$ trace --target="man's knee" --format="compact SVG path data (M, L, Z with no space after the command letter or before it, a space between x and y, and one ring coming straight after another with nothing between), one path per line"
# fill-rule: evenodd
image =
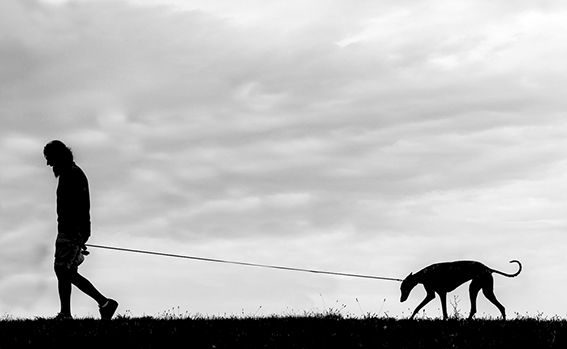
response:
M59 264L54 264L54 269L55 273L58 278L71 278L75 273L76 275L77 271L75 268L69 268L68 266Z

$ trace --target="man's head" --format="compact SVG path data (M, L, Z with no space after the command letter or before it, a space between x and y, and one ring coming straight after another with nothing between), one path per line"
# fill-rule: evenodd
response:
M58 140L53 140L45 145L43 152L46 160L47 165L52 166L55 176L58 177L61 172L61 168L71 165L73 162L73 155L71 149L67 147L64 143Z

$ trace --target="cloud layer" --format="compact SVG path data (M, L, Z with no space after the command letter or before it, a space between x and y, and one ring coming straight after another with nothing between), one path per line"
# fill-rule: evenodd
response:
M562 59L567 52L566 7L560 2L471 2L457 1L409 2L265 2L135 1L5 1L0 4L1 222L0 311L24 314L55 313L54 281L50 269L54 228L54 180L40 153L45 142L59 138L72 147L91 184L94 243L111 244L235 259L402 277L434 260L477 258L504 269L509 259L526 261L525 276L508 284L543 284L526 290L527 295L502 295L503 302L522 311L562 312L563 303L525 305L520 301L550 283L543 275L565 262L561 250L567 192L563 183L566 174L565 69ZM379 286L332 279L314 280L262 273L282 291L272 298L248 275L257 271L235 270L229 275L214 267L202 266L205 277L183 276L182 287L160 289L148 286L145 280L163 278L162 286L171 282L170 264L102 252L84 270L105 285L125 284L122 275L139 275L135 288L147 291L125 304L136 312L156 313L169 306L186 305L194 312L228 313L263 305L264 311L319 306L321 292L349 304L367 294L375 312L386 297L392 314L407 308L397 305L397 285ZM228 294L222 290L240 281L242 289ZM156 301L157 294L166 294L174 304ZM564 275L553 278L562 289L567 283ZM125 299L132 294L112 285ZM187 298L204 300L198 304L186 303ZM89 303L75 307L85 313Z

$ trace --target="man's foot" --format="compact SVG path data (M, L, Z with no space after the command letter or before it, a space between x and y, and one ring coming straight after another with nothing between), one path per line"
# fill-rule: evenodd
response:
M71 315L63 313L59 313L53 318L56 320L71 320L74 318Z
M110 320L114 314L118 306L118 302L112 299L108 299L106 303L104 304L105 305L99 306L99 310L101 317L102 320Z

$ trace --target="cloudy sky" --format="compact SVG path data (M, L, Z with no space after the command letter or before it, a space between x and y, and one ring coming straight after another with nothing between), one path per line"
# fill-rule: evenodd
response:
M19 317L52 316L59 311L55 278L52 268L55 233L55 190L57 182L41 154L44 144L58 138L70 146L90 181L93 229L90 243L230 260L402 278L434 262L471 258L508 273L517 269L507 261L519 259L525 270L514 280L495 275L496 294L510 315L567 315L567 236L567 116L566 109L567 5L562 1L346 1L74 0L1 0L0 11L0 313ZM193 314L299 314L332 308L356 316L368 313L408 316L425 295L420 285L405 304L399 303L399 283L236 266L93 249L81 270L104 294L120 301L120 314L155 315L170 310ZM79 292L73 294L73 313L78 316L98 315L95 303ZM497 316L499 311L480 294L479 316ZM457 292L463 314L469 311L466 285ZM437 299L424 309L429 316L440 316Z

